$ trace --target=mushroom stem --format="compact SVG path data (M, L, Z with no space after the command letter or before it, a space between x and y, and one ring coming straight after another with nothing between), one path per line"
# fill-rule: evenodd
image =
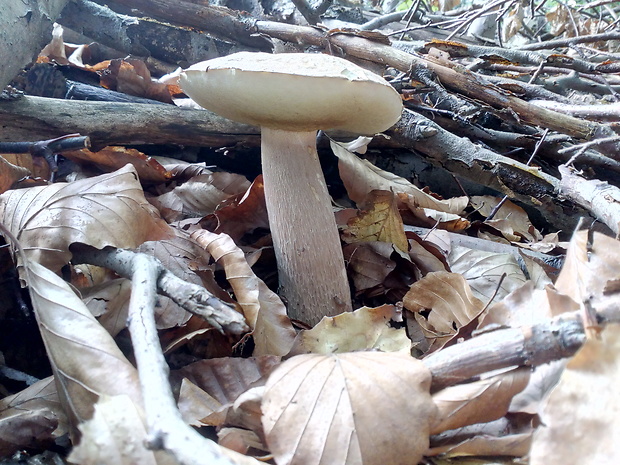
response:
M323 316L331 316L351 310L352 304L339 235L329 195L316 150L316 131L294 132L262 127L261 134L262 161L265 197L279 273L280 290L287 302L289 316L313 325L319 322Z

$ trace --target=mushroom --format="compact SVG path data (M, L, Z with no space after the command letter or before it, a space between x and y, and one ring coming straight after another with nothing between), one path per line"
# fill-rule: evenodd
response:
M201 106L230 119L260 127L265 198L279 274L280 290L288 304L288 316L314 325L324 316L331 316L351 310L351 298L337 225L316 149L316 130L341 130L362 135L371 135L387 129L397 122L401 115L402 103L400 96L383 78L344 59L322 54L277 54L242 52L194 64L180 75L180 85L184 92Z

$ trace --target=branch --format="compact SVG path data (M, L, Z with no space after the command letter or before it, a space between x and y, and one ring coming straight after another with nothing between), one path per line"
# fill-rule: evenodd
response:
M130 266L132 270L132 290L129 308L129 327L143 395L148 429L148 444L151 449L160 449L171 453L181 464L188 465L232 465L238 463L260 463L252 459L228 451L202 436L184 422L176 406L168 378L169 369L162 352L155 323L154 314L156 289L158 285L159 270L153 264L151 257L143 254L136 254Z
M157 277L156 288L161 294L167 296L184 309L203 318L213 326L220 331L235 334L242 334L250 330L245 321L244 317L228 304L215 297L203 287L184 281L169 271L154 257L145 254L109 247L99 250L93 247L78 243L74 243L70 248L73 255L72 262L77 263L87 263L108 268L128 279L134 280L135 264L138 259L148 262L150 267Z
M462 382L484 373L513 366L536 366L571 356L582 346L586 339L581 316L579 312L565 314L550 321L529 327L500 329L479 335L462 343L443 348L422 360L432 373L432 390L437 391L447 386ZM604 321L620 322L620 314L607 314L600 317Z

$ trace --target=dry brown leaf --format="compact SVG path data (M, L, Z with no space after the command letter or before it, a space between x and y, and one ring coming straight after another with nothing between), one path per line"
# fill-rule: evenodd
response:
M520 207L508 200L501 207L496 213L493 219L485 221L484 224L492 227L499 231L504 237L510 241L517 242L524 240L528 242L537 242L542 240L543 236L532 224L526 212ZM490 196L472 196L470 201L480 214L487 217L502 199Z
M152 99L167 103L173 103L168 88L165 84L152 80L150 72L145 64L142 60L130 58L124 59L114 59L99 64L97 68L100 72L101 77L100 81L101 85L107 88L131 95Z
M245 393L253 386L262 384L271 371L280 363L280 357L272 356L243 359L239 358L226 358L203 360L189 365L173 372L171 376L175 379L182 378L182 390L178 401L179 407L185 419L193 424L207 424L217 426L221 426L226 418L227 411L240 396Z
M355 353L324 355L309 354L293 357L276 369L268 379L262 406L265 433L269 447L279 465L317 464L332 465L350 464L379 465L415 465L427 450L429 442L429 432L436 410L429 393L431 374L419 360L403 354L375 352L357 352Z
M413 312L417 321L423 329L426 337L431 341L431 350L436 350L443 346L456 333L458 329L468 324L478 317L484 306L482 302L473 295L466 280L460 274L445 272L434 272L428 274L419 281L411 285L410 289L403 299L404 307ZM421 311L428 311L428 317L421 316Z
M99 323L114 337L120 332L127 327L128 310L129 300L131 296L131 281L123 278L117 279L80 290L83 302L94 316L98 318Z
M253 231L258 228L268 229L269 225L268 218L264 196L264 186L261 174L253 182L246 193L239 199L231 199L230 203L220 208L212 215L204 219L201 223L204 228L211 230L216 233L225 233L231 236L236 242L245 234Z
M523 286L510 293L501 301L493 304L486 310L480 320L479 328L493 324L511 327L530 326L541 323L560 313L577 310L578 306L573 300L566 296L557 292L552 286L548 286L543 289L535 289L532 281L527 281Z
M170 181L171 174L160 164L153 158L135 149L118 146L108 146L96 152L86 149L70 151L63 151L63 156L81 164L85 162L94 164L100 167L105 171L117 170L123 167L128 163L134 166L141 182L146 183L158 183Z
M485 303L489 303L494 296L494 301L500 301L512 291L521 287L527 281L518 263L513 255L475 250L460 246L453 246L449 255L448 260L451 270L462 275L468 282L474 295ZM501 280L503 274L507 275Z
M265 450L265 447L260 440L256 433L245 429L237 428L223 428L218 431L218 444L222 446L242 454L246 454L252 448L259 450Z
M348 243L369 242L373 242L377 241L390 243L405 253L408 251L408 244L404 229L403 222L399 212L394 194L389 191L374 190L369 193L364 202L360 207L361 210L356 217L349 220L343 234L343 240Z
M215 234L205 230L199 230L192 233L191 237L204 247L224 269L229 283L233 289L237 301L242 308L247 321L252 329L255 346L254 355L284 355L289 352L296 334L286 313L286 308L278 296L265 285L253 272L246 260L243 252L227 234Z
M208 425L217 427L222 426L226 417L226 413L224 410L225 405L220 402L186 378L183 378L181 385L177 406L185 422L194 426L199 426Z
M568 364L558 384L553 390L541 415L542 425L536 430L530 454L530 464L535 465L552 465L573 463L583 465L614 465L620 462L620 451L617 446L617 441L620 436L620 403L616 389L620 382L620 324L610 324L602 331L600 339L590 338Z
M226 200L245 193L250 186L250 182L244 177L235 173L218 172L214 173L204 173L191 178L174 189L150 200L161 211L163 216L169 221L176 221L190 217L202 217L213 213Z
M579 231L573 235L568 248L565 263L555 284L558 291L570 297L579 304L586 303L593 308L600 311L606 308L617 308L620 298L620 242L614 239L599 233L593 233L592 244L588 246L588 231Z
M136 407L128 396L120 395L112 397L103 396L95 406L95 412L91 419L79 426L82 435L79 445L72 450L69 460L73 463L84 465L111 464L120 465L155 465L164 463L157 461L155 452L147 449L145 441L147 434L143 421ZM158 455L166 452L160 451Z
M357 294L361 293L370 289L376 289L378 293L383 293L385 289L382 285L387 277L396 267L396 262L389 257L395 252L394 247L391 243L383 242L368 242L370 243L352 244L348 245L343 248L344 257L347 263L347 271L353 282Z
M41 333L54 373L59 397L74 426L92 416L94 405L100 396L124 394L130 396L136 404L141 405L142 399L136 370L125 357L109 334L96 320L83 303L62 279L46 268L35 262L27 261L24 265L27 283Z
M4 155L0 157L0 194L8 190L13 184L21 179L30 175L31 174L30 170L24 167L14 165L8 161Z
M506 414L514 396L525 388L529 380L530 368L521 368L515 370L470 383L452 386L433 394L433 400L438 408L437 420L432 429L431 434L437 434L444 431L478 423L484 423L498 419Z
M457 214L461 213L468 203L467 197L461 197L448 200L439 200L424 192L403 178L383 170L360 158L337 143L329 142L334 154L338 157L340 175L349 196L356 203L362 203L368 193L374 190L386 190L397 194L401 193L411 195L418 207L431 209L443 212Z
M406 334L404 328L397 329L390 326L390 321L402 320L402 316L394 305L384 305L376 308L365 307L333 317L326 317L310 330L301 331L297 337L290 355L296 355L304 353L328 354L349 352L374 349L386 352L395 352L410 353L411 343Z
M66 433L68 429L68 421L59 401L53 376L39 381L18 393L0 400L0 456L9 456L16 452L25 448L43 449L51 445L56 438Z
M70 260L69 244L80 242L100 249L106 246L122 248L133 248L148 240L158 240L173 236L171 228L160 218L158 213L145 199L134 168L129 164L118 171L70 183L58 183L47 186L8 191L0 196L0 219L21 243L27 257L57 272Z

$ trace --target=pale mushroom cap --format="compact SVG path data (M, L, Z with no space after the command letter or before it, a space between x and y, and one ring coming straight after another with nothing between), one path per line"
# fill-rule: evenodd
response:
M344 59L322 54L277 54L242 52L198 63L181 73L180 84L184 92L202 107L235 121L282 130L301 131L338 129L358 134L370 135L386 130L399 120L402 110L402 102L398 93L381 77Z

